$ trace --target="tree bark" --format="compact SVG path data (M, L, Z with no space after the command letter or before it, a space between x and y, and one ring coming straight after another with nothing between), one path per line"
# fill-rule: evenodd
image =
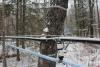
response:
M46 18L47 22L47 26L49 30L50 31L46 34L51 35L59 35L63 34L64 21L65 21L66 14L67 12L61 9L57 8L53 8L49 9L49 10L46 17L47 19ZM40 48L40 52L43 54L50 56L51 54L51 57L56 57L57 55L57 42L55 41L48 41L44 42L41 42ZM56 67L56 63L54 62L49 61L39 58L38 67ZM68 0L58 0L60 1L56 0L51 0L51 4L49 5L53 5L52 6L56 4L57 5L58 5L67 9L68 5Z
M56 42L54 41L49 41L45 42L41 42L40 48L40 52L45 55L49 55L48 56L52 55L52 57L56 57L57 53L57 49ZM55 67L56 65L56 63L54 62L48 61L41 58L39 58L39 60L38 67ZM48 47L48 45L49 45L49 46Z
M3 67L7 67L6 54L6 50L5 41L5 37L6 33L5 35L6 31L5 32L6 28L5 23L6 21L5 16L6 18L5 11L5 1L3 0L2 9L2 15L3 23L2 36L3 34L2 43L2 48L3 46L2 51L3 55L2 53L3 57Z
M20 9L21 13L21 17L19 18L21 18L21 22L20 33L21 35L25 35L25 25L26 27L25 22L25 16L26 4L25 6L26 0L22 0L21 5L21 11ZM20 44L21 44L23 49L25 49L25 42L24 44L25 41L24 40L20 40Z
M97 24L99 25L96 26L97 30L96 28L96 33L98 34L96 34L98 38L99 36L100 38L100 29L97 29L100 28L100 16L98 4L98 0L96 0L96 4L97 14L97 20L98 18Z
M17 4L16 13L16 36L20 35L19 34L19 4L20 0L17 0L16 6ZM20 61L20 54L18 48L17 51L17 61ZM19 41L20 40L16 39L16 46L19 47Z
M94 4L94 0L89 0L89 5L90 15L89 13L90 17L89 15L90 21L89 25L90 37L93 38L93 21L94 23L93 16L93 12Z

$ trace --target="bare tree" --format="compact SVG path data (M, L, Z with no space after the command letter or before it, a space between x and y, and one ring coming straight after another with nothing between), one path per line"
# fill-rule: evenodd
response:
M79 36L87 36L88 35L88 15L89 11L86 10L90 10L88 8L88 1L86 0L74 0L75 13L75 17L77 29L77 35ZM86 35L86 34L87 34L87 35Z
M19 35L19 4L20 0L17 0L16 6L17 4L16 13L16 35ZM20 56L18 48L17 51L17 61L20 61ZM19 40L17 38L16 43L17 48L19 45Z
M25 17L26 5L25 6L26 0L22 0L21 5L20 9L21 8L20 12L21 10L20 17L21 22L19 23L21 23L20 26L21 26L20 29L20 33L21 35L25 35L25 25L26 27L25 19L26 21ZM20 40L20 44L23 46L21 47L25 49L25 45L24 40Z
M90 12L89 16L90 20L89 24L89 28L90 34L89 32L91 39L93 36L93 21L94 23L93 16L93 12L94 4L94 0L89 0L89 12L90 10L89 14Z
M7 67L6 56L6 50L5 46L6 48L5 43L5 35L6 31L4 30L6 30L5 23L6 21L5 16L6 18L5 13L5 1L3 0L2 3L3 1L2 8L2 15L3 25L2 34L3 36L2 41L3 41L2 45L3 49L2 47L3 51L2 49L3 53L2 51L3 55L3 67Z
M100 24L100 20L99 11L98 4L98 0L96 0L96 4L97 14L97 20L98 18L97 25L98 23L97 27L96 31L97 29L97 37L99 37L100 36L100 32L98 28L100 27L99 22Z

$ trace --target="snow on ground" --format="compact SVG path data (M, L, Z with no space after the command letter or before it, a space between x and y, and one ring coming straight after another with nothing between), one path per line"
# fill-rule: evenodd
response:
M99 47L98 49L91 46L88 46L86 43L85 45L80 43L75 43L77 44L70 44L70 45L66 51L67 53L66 52L65 57L79 64L83 64L87 67L100 67L100 54L99 56L100 52L100 51Z
M16 61L16 57L12 58L8 58L10 59L7 58L7 65L9 67L37 67L37 60L32 58L33 57L27 56L21 56L21 61L17 62L19 61ZM0 63L0 67L2 67L2 63Z
M65 56L64 57L68 59L73 61L74 62L78 64L82 64L86 66L84 67L100 67L100 54L99 56L100 52L100 48L98 47L93 46L89 46L89 44L85 44L85 45L81 43L71 43L66 50L61 50L61 54ZM7 63L8 67L37 67L38 58L37 57L33 57L30 55L25 54L21 53L21 61L17 62L19 61L16 61L16 57L12 58L7 58ZM56 67L66 67L66 65L59 63L61 64L57 63ZM13 54L11 53L16 52L15 50L14 52L11 48L9 51L11 52L8 54ZM0 67L2 67L2 63L0 63ZM1 48L2 48L0 45L0 50L1 52Z

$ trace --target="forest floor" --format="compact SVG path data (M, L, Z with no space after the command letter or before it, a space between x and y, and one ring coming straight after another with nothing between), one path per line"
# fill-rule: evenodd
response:
M100 47L95 45L95 46L91 44L86 45L85 43L85 45L81 43L73 43L71 44L70 44L66 50L63 50L59 51L59 54L64 55L65 58L69 59L78 64L82 64L86 66L84 67L100 67L100 54L99 56L100 52ZM23 53L22 52L20 56L21 60L22 61L17 62L19 61L16 61L16 57L11 58L7 58L7 66L10 67L37 67L38 58L36 57L34 57L28 54ZM56 67L66 67L66 65L60 63L60 64L57 63ZM9 53L10 54L16 53L16 51L10 50ZM0 67L2 67L2 63L0 61ZM2 53L1 48L2 48L0 45L0 50L1 52L0 53Z

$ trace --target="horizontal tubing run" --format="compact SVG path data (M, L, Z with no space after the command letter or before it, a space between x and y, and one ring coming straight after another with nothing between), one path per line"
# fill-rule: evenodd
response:
M35 56L48 60L53 62L57 62L58 64L59 60L60 59L51 57L41 54L42 53L37 53L33 51L26 49L22 49L22 48L11 45L7 45L5 46L9 46L15 49L19 49L20 51L24 51L24 52L32 54L34 56ZM62 63L70 65L73 67L83 67L83 65L76 64L71 62L72 61L63 60Z
M19 36L5 36L5 39L24 39L38 41L46 41L51 40L58 41L56 40L61 41L69 41L78 42L87 43L100 44L100 38L90 38L76 37L59 37L61 36L57 37L53 37L47 38L45 36L43 37L33 37ZM1 40L3 37L4 36L0 36Z

